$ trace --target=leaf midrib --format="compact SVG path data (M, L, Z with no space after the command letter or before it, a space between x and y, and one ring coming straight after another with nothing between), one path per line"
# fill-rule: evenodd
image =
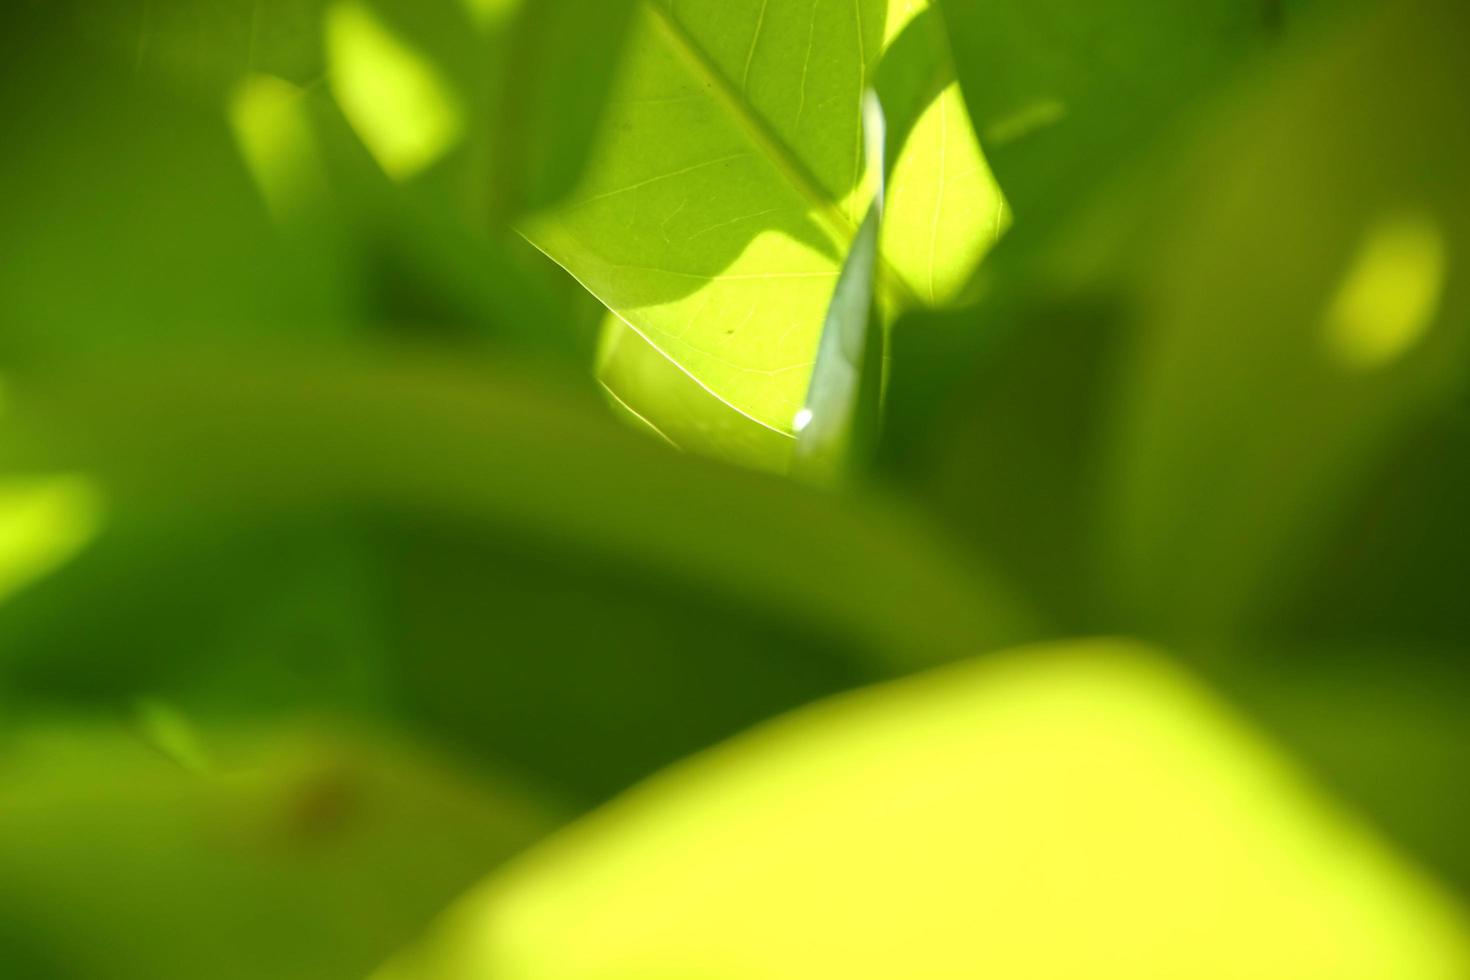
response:
M841 252L845 252L857 235L858 228L829 198L819 182L801 160L714 63L699 44L658 0L645 0L644 7L673 49L707 85L708 90L736 121L746 135L799 193L808 200L819 226ZM919 306L918 295L880 252L877 287L889 305L901 309Z

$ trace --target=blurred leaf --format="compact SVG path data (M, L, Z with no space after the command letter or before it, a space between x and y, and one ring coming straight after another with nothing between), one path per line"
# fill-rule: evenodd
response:
M395 36L365 5L354 0L341 0L327 8L325 37L329 63L329 78L339 103L370 151L392 178L406 180L438 160L462 138L466 119L458 98L430 60Z
M0 600L65 563L87 545L96 532L102 505L95 487L80 477L52 477L21 481L11 480L0 481Z
M377 0L337 8L325 3L112 2L58 5L43 16L23 8L6 12L19 46L0 85L4 125L17 149L0 162L0 201L10 219L0 240L6 360L48 358L84 350L262 336L343 338L367 320L469 347L486 341L584 366L592 351L592 324L574 310L582 292L570 280L547 277L545 258L489 220L486 175L525 143L501 136L500 98L540 104L526 85L508 86L502 47L516 44L505 18L474 21L460 3ZM396 51L431 78L456 115L457 136L415 166L412 181L390 181L367 147L382 147L382 118L376 143L359 138L364 111L382 112L392 103L360 88L383 83L381 49ZM353 30L337 33L336 70L329 79L324 28L329 8ZM578 75L583 99L601 105L606 87L590 59ZM584 46L605 45L612 60L618 39L603 35ZM408 127L422 127L424 115L409 105ZM356 108L345 114L332 98L334 91Z
M1280 30L1278 4L1256 0L1144 0L939 0L955 53L960 84L985 150L1008 201L1018 217L1022 237L1054 228L1058 219L1068 217L1127 160L1137 157L1176 118L1197 107L1211 88L1230 76Z
M552 203L569 190L587 158L632 8L632 0L605 0L592 7L570 0L182 0L111 0L58 5L62 22L140 73L156 74L176 90L206 102L251 75L273 77L304 89L328 83L343 100L354 125L389 171L404 178L415 175L464 138L480 144L473 160L494 172L494 205L501 218Z
M1289 644L1232 650L1203 663L1210 677L1269 732L1281 739L1343 801L1360 809L1465 895L1470 893L1470 845L1462 829L1470 818L1470 788L1461 776L1470 766L1470 691L1464 681L1463 652L1457 643L1436 647L1362 637L1330 644Z
M1410 636L1434 646L1456 649L1470 633L1470 609L1464 601L1462 584L1470 578L1470 525L1464 520L1463 503L1470 494L1470 400L1462 390L1458 405L1413 427L1389 449L1333 515L1320 553L1314 557L1312 573L1263 600L1263 618L1289 637L1325 637L1336 642ZM1470 685L1460 684L1460 690L1470 696Z
M1278 72L1272 85L1253 86L1155 187L1145 228L1149 243L1129 257L1123 274L1136 284L1142 316L1120 384L1105 521L1119 599L1173 628L1209 632L1235 625L1261 626L1263 606L1278 600L1284 585L1330 571L1318 564L1333 517L1415 428L1443 415L1463 386L1470 341L1470 196L1462 176L1470 166L1470 134L1456 122L1470 113L1470 71L1451 38L1470 25L1462 5L1431 0L1372 12Z
M1470 921L1463 906L1397 856L1352 816L1327 804L1272 747L1149 648L1121 641L1096 641L1017 652L837 700L775 724L660 776L493 877L448 915L431 943L379 975L386 980L449 980L485 976L547 980L620 977L856 978L905 976L1106 977L1458 977L1470 966Z
M885 477L910 489L956 536L1004 564L1011 579L1063 634L1108 632L1120 628L1118 613L1109 607L1098 581L1109 573L1097 558L1102 468L1109 448L1106 434L1126 326L1123 301L1104 290L1036 294L1001 290L978 309L905 318L891 331L893 352L879 463Z
M13 952L49 970L40 977L110 980L358 978L414 933L458 890L551 826L552 815L506 786L476 786L415 755L379 743L310 734L227 740L228 765L216 776L190 773L115 727L70 723L11 733L0 761L0 931L0 961L14 966Z
M979 310L896 329L890 460L913 473L982 547L1044 577L1083 568L1087 586L1062 588L1094 624L1204 636L1281 624L1283 603L1333 567L1321 559L1335 534L1356 534L1342 518L1403 440L1443 415L1461 391L1467 327L1462 240L1470 233L1470 199L1457 175L1470 165L1470 144L1453 122L1470 110L1462 58L1441 39L1455 35L1465 16L1455 5L1427 2L1360 15L1282 48L1268 70L1235 90L1180 148L1155 154L1103 205L1079 216L1065 235L1006 283L996 282ZM1000 459L1019 467L1010 499L991 485L972 501L977 479ZM1027 554L1039 540L1055 542L1042 556Z
M1469 625L1462 596L1470 548L1461 504L1467 483L1465 242L1470 242L1470 199L1459 176L1470 164L1470 143L1454 120L1470 112L1463 58L1449 40L1465 29L1459 6L1426 2L1368 11L1283 46L1264 72L1234 90L1182 146L1158 153L1009 281L996 281L976 311L897 327L888 427L888 465L1066 628L1164 635L1209 670L1355 799L1463 886L1470 878L1459 818L1466 810L1446 784L1463 734L1442 720L1464 710L1470 691L1459 656ZM1376 715L1370 708L1390 683L1408 692ZM1437 742L1447 757L1428 765L1423 746Z
M406 723L542 774L577 799L597 798L654 767L827 691L997 646L1033 629L1028 617L983 570L961 562L902 510L878 500L833 501L782 482L670 454L582 404L511 371L454 369L400 352L393 367L293 355L288 361L190 359L187 366L79 373L70 381L18 378L3 450L6 468L82 467L106 488L110 522L83 558L0 607L0 678L31 697L115 700L188 678L220 691L232 664L271 663L259 650L293 651L282 686L344 710L399 713ZM387 537L387 565L362 566L346 551L345 579L313 578L321 550L360 524ZM283 620L263 635L247 627L283 602ZM238 685L237 708L249 711L258 680Z
M686 1L644 3L589 172L565 206L527 223L528 235L634 329L715 395L761 424L789 433L804 395L825 309L872 190L862 167L860 101L889 43L925 5L864 0L853 6ZM996 231L1001 206L953 85L931 104L914 126L893 174L880 292L890 304L943 301L965 280ZM904 56L927 60L929 49L905 45Z
M125 63L90 57L72 34L55 29L30 32L31 41L0 76L0 129L8 149L0 158L0 209L7 215L0 237L0 355L6 360L57 357L82 347L96 353L188 337L339 336L343 331L344 286L331 262L308 265L278 237L243 165L226 121L223 104L201 105L146 77L133 79Z

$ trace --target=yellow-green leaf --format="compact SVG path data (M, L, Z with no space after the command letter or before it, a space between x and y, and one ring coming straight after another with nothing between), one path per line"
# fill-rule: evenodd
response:
M656 779L515 864L461 904L429 947L386 972L384 980L715 978L774 980L927 978L1141 978L1454 978L1470 970L1466 910L1350 814L1331 805L1268 743L1154 650L1127 641L1092 641L1018 651L836 700L767 727Z
M862 153L861 100L890 42L927 6L922 0L770 2L765 0L648 2L640 13L604 129L583 182L562 207L527 223L528 237L572 273L625 322L722 400L759 423L789 432L804 397L822 323L839 272L872 193ZM998 229L1002 206L954 84L929 105L908 136L891 181L880 293L890 305L945 300L963 284Z

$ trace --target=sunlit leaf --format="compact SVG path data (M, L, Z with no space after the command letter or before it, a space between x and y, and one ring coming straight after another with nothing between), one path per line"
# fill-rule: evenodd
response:
M860 103L889 42L925 7L921 2L783 3L645 2L587 176L563 207L528 224L528 235L639 333L716 395L760 423L789 433L804 396L821 326L837 277L872 194L863 166ZM1000 205L955 86L939 94L909 135L893 176L880 293L889 305L943 300L962 284L995 234Z
M514 864L462 901L425 948L379 975L394 980L453 980L485 976L547 980L618 977L852 978L931 977L1374 977L1454 978L1470 967L1470 919L1463 905L1389 848L1352 814L1331 806L1272 746L1151 649L1111 640L1024 650L839 700L786 719L660 776Z
M677 448L756 468L785 473L795 446L792 435L754 421L711 393L694 378L610 312L604 322L597 363L598 380L605 386L615 411Z

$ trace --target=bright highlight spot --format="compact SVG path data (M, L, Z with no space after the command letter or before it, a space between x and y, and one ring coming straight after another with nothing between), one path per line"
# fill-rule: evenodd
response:
M1470 975L1470 935L1464 909L1349 814L1332 808L1271 746L1158 653L1135 644L1101 641L1022 650L839 699L776 722L658 777L517 862L451 913L434 945L383 976L399 980L440 980L476 976L513 980L740 977L744 980L963 978L1134 980L1141 977L1278 979L1396 977L1442 980Z
M233 93L229 105L229 118L246 163L275 217L280 221L300 210L304 203L323 190L322 168L311 123L302 101L302 90L281 79L266 74L253 74L246 78Z
M1438 307L1445 276L1445 252L1442 234L1432 219L1422 214L1410 213L1387 217L1371 228L1329 306L1325 323L1327 347L1334 358L1349 368L1367 370L1383 366L1404 354L1426 335Z
M100 523L101 496L92 482L80 477L67 476L29 479L8 479L0 483L0 602L58 568L81 551L95 536Z
M397 181L409 179L437 161L460 140L464 129L463 112L452 90L429 59L400 40L364 4L349 0L335 4L326 15L326 48L332 89L346 117L382 168Z
M799 432L803 431L810 423L813 417L812 411L807 408L803 408L797 412L793 420L793 427L794 431Z

